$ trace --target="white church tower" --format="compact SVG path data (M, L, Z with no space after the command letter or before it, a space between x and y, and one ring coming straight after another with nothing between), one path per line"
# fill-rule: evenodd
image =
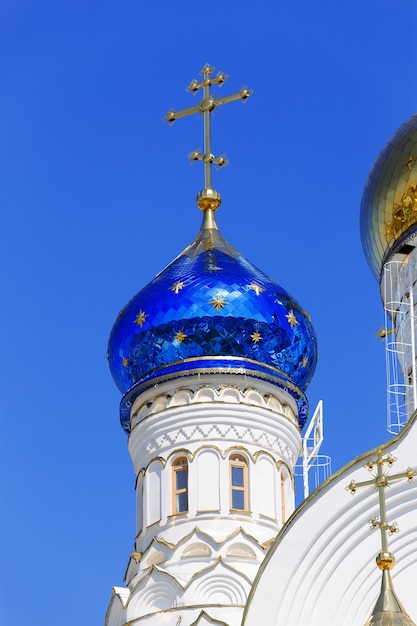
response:
M205 65L201 82L192 81L190 91L203 90L203 99L194 107L167 114L168 122L195 112L204 113L204 154L194 153L192 157L205 163L205 185L196 202L203 213L202 227L194 242L128 303L118 316L110 336L108 357L112 374L123 396L121 404L121 423L128 435L129 450L136 475L137 533L126 571L125 587L115 587L106 616L105 626L148 625L190 626L214 624L238 626L253 582L266 551L294 509L294 467L301 449L301 429L307 417L307 403L304 392L314 372L317 359L316 338L308 315L286 291L245 259L220 234L214 217L221 198L211 185L211 163L224 164L224 159L213 156L210 144L210 114L217 106L250 96L246 88L230 96L214 98L209 87L222 84L226 77Z

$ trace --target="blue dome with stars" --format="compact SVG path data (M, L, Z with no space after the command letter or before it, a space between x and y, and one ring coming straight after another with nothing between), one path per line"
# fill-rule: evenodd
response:
M128 431L129 425L128 409L136 389L152 384L158 379L176 378L197 371L249 372L258 377L271 380L291 393L299 405L301 426L306 419L307 405L303 394L315 370L317 359L317 346L315 334L309 316L285 290L249 262L224 240L217 228L212 211L206 210L201 231L194 242L135 296L119 314L110 335L108 355L111 372L118 387L124 395L121 412L122 424Z

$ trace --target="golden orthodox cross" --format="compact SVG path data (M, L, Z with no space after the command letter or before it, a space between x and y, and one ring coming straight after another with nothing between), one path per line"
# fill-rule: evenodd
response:
M377 454L377 458L369 460L365 467L372 473L376 465L376 473L373 474L373 478L367 481L359 482L351 481L347 488L353 495L359 487L373 486L378 490L379 502L379 516L369 521L371 529L379 528L381 535L381 545L382 549L377 558L377 564L380 569L392 569L395 563L394 557L388 550L388 540L387 535L392 535L399 531L397 523L388 523L386 517L386 503L385 490L392 483L402 479L406 479L410 482L417 474L410 468L403 472L397 474L389 475L384 471L384 466L391 468L397 459L388 453L384 458L382 449L378 449Z
M227 161L224 154L219 157L215 157L211 150L211 114L216 107L231 102L239 100L245 101L253 92L244 86L239 92L223 97L213 97L210 91L210 86L215 85L221 86L227 80L228 76L219 71L214 78L213 73L215 68L206 63L201 72L203 79L200 81L193 79L186 90L195 95L199 89L203 89L203 96L200 102L195 106L176 111L170 110L165 117L165 120L171 123L180 118L197 113L203 113L204 127L204 151L202 155L198 150L190 153L189 156L192 161L201 160L204 164L205 190L212 190L212 164L214 163L219 167L226 165Z

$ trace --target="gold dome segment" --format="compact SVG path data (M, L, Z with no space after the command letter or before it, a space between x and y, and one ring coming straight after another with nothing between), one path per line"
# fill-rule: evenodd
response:
M201 72L203 77L201 81L193 79L186 90L194 95L203 88L203 96L199 103L195 106L176 111L170 110L165 117L166 122L173 123L177 119L197 113L203 113L204 129L204 152L202 153L198 150L189 153L190 162L202 161L204 165L204 189L197 195L197 205L203 211L209 210L216 211L220 205L221 201L220 194L212 188L212 167L213 163L218 169L228 164L225 153L217 158L211 151L211 114L218 106L239 100L244 101L251 95L252 91L243 86L239 92L223 97L214 97L211 93L210 89L212 85L222 86L229 76L219 71L216 76L212 76L215 68L206 63Z
M374 163L365 186L362 199L360 221L362 243L367 260L376 278L380 278L383 266L392 254L402 251L403 246L408 245L417 235L417 114L414 114L398 129L384 147Z

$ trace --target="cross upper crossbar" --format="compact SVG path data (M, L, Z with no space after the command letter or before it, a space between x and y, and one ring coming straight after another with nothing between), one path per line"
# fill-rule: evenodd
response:
M188 154L192 161L201 161L204 163L205 185L206 190L212 190L212 172L211 167L213 163L220 167L229 164L224 154L220 157L215 157L211 150L211 119L210 114L219 106L239 100L244 101L252 94L252 91L244 87L238 92L227 96L215 97L211 94L210 89L212 85L222 86L229 76L219 71L216 77L212 77L215 68L207 64L202 68L203 80L200 81L193 79L186 90L194 94L200 89L203 89L203 96L201 100L197 105L176 111L171 109L167 114L164 119L170 123L174 122L178 119L197 113L202 113L204 120L204 151L202 154L197 150Z
M195 113L211 112L218 106L239 100L245 101L251 94L251 91L244 87L240 91L228 96L218 97L214 98L211 94L208 98L204 98L196 105L192 107L188 107L177 111L171 110L168 112L165 118L168 122L172 123L179 119Z
M391 475L384 473L384 464L390 468L397 460L390 454L383 456L383 449L377 450L377 458L368 461L365 467L370 471L373 471L375 466L377 470L372 479L366 481L358 482L353 481L345 488L354 494L358 488L373 486L378 490L380 516L369 521L370 528L379 528L381 533L382 552L388 552L388 545L387 534L393 534L399 531L398 527L396 523L388 523L386 517L386 506L385 489L392 483L402 479L412 480L417 474L413 469L409 467L403 472Z

